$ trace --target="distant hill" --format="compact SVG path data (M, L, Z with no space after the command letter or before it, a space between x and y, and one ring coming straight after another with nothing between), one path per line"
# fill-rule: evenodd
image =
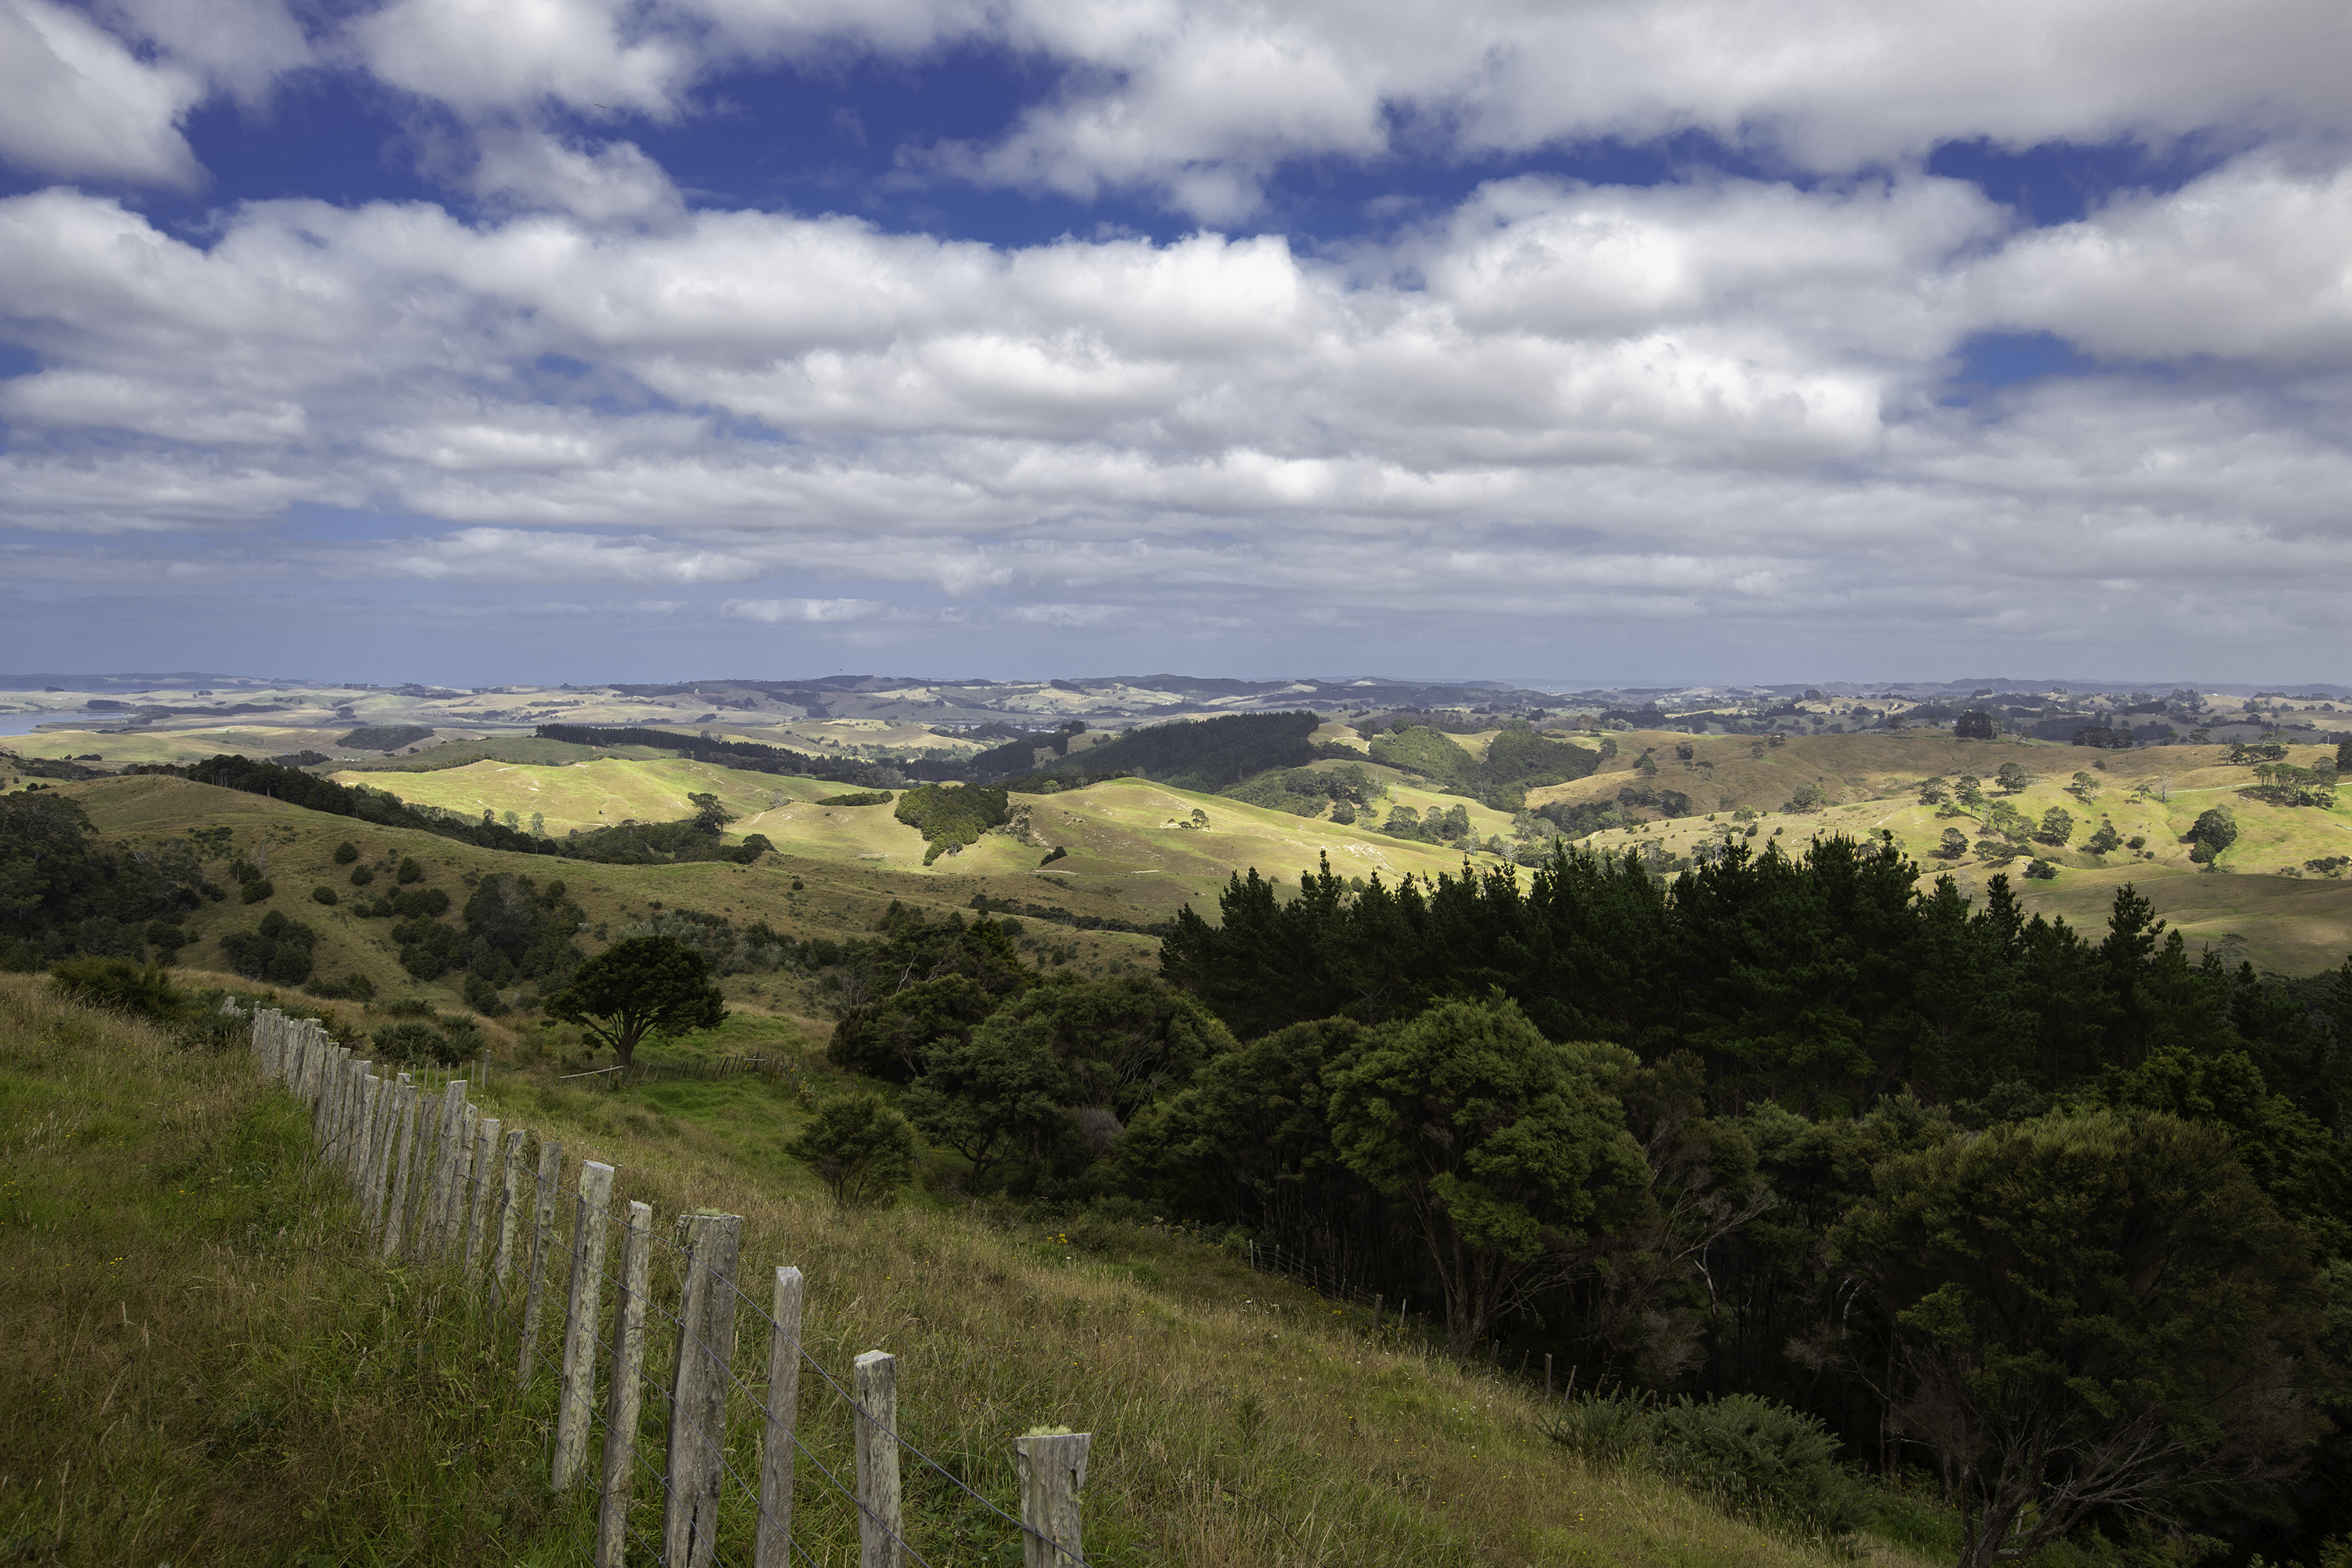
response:
M1069 755L1046 772L1100 776L1121 773L1139 775L1175 788L1213 792L1269 770L1302 766L1318 754L1311 738L1322 721L1313 711L1238 715L1140 727ZM1026 742L999 751L1028 750Z

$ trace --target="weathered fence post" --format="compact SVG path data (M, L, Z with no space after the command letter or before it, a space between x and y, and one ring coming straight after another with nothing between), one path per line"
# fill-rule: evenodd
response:
M366 1074L360 1086L359 1135L355 1141L352 1167L352 1183L363 1222L373 1234L374 1202L373 1165L383 1082L371 1071Z
M560 1491L576 1482L585 1461L594 1376L594 1349L606 1247L605 1229L614 1172L611 1165L584 1161L581 1169L572 1237L572 1262L551 1485Z
M1082 1563L1079 1503L1092 1435L1041 1430L1014 1439L1024 1527L1024 1568L1062 1568L1061 1558Z
M524 1305L517 1378L519 1384L528 1385L534 1367L538 1322L544 1295L544 1280L552 1232L562 1152L562 1143L542 1141L534 1192L534 1226L527 1292Z
M349 1067L344 1152L346 1171L354 1192L364 1197L364 1167L373 1100L370 1088L375 1081L371 1059L358 1058Z
M614 1320L612 1367L607 1390L606 1436L603 1457L595 1568L623 1568L627 1541L627 1515L634 1488L635 1449L641 1410L649 1267L651 1209L646 1203L629 1203Z
M483 1117L478 1121L463 1260L469 1284L479 1283L485 1218L490 1208L489 1189L499 1147L499 1118Z
M667 1497L662 1560L670 1568L707 1568L715 1556L736 1294L733 1283L742 1229L741 1216L698 1213L688 1219L687 1275L680 1307L677 1362L672 1381L667 1465Z
M494 1225L498 1235L490 1268L488 1310L495 1316L504 1306L512 1269L516 1233L520 1215L520 1184L524 1178L521 1159L527 1131L518 1128L508 1131L501 1165L501 1186Z
M394 1172L383 1211L381 1256L388 1261L399 1257L419 1137L418 1092L413 1084L402 1083L396 1090L397 1119L385 1156L386 1168Z
M450 1079L445 1088L438 1121L435 1160L427 1208L418 1226L418 1243L427 1258L439 1257L446 1247L447 1216L452 1203L456 1169L460 1153L466 1089L464 1079Z
M461 1260L472 1188L472 1168L480 1116L479 1108L469 1103L461 1108L456 1142L450 1159L450 1193L443 1222L439 1254L454 1264Z
M796 1417L801 1352L800 1336L805 1287L801 1269L779 1265L774 1273L760 1497L761 1509L752 1568L790 1568Z
M376 1077L369 1089L371 1110L367 1150L362 1177L366 1219L372 1236L380 1235L385 1185L385 1153L390 1147L392 1128L396 1121L396 1087L390 1078Z
M1550 1400L1553 1389L1553 1352L1546 1352L1544 1359L1544 1396L1547 1401Z
M902 1502L896 1430L898 1423L894 1355L877 1350L859 1354L853 1362L856 1479L861 1538L860 1568L902 1568Z

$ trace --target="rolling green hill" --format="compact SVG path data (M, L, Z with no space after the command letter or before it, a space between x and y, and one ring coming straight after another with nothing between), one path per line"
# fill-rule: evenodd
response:
M2332 810L2272 805L2240 793L2256 782L2250 766L2228 764L2228 746L2169 746L2126 752L2016 742L1967 742L1932 734L1796 736L1779 748L1740 738L1693 738L1666 731L1619 736L1620 754L1591 778L1529 795L1532 803L1612 801L1625 789L1683 792L1693 800L1693 816L1667 820L1656 807L1632 807L1639 825L1596 833L1586 842L1605 852L1655 846L1672 858L1733 830L1748 842L1801 842L1811 834L1892 834L1922 865L1927 879L1948 873L1971 893L2003 868L2028 908L2097 924L2119 883L2131 881L2195 941L2212 943L2279 973L2300 973L2335 966L2352 950L2352 879L2307 865L2352 855L2352 792ZM2002 800L2036 823L2054 806L2075 820L2070 847L2025 846L2060 869L2055 880L2024 880L2024 857L2004 868L1989 868L1970 854L1954 862L1937 856L1944 831L1957 826L1973 846L1982 816L1946 816L1919 803L1917 785L1931 778L1956 781L1965 773L1984 780L1988 804ZM2206 808L2225 803L2236 813L2242 835L2211 871L2192 862L2183 835ZM2124 839L2143 838L2142 848L2094 855L2084 847L2104 820ZM2014 796L1998 793L1992 781L2003 762L2021 763L2035 781ZM2288 759L2306 767L2333 755L2333 747L2293 746ZM1812 812L1783 810L1810 784L1827 803ZM2087 805L2065 788L2077 772L2090 774L2095 793ZM1654 748L1655 777L1640 774L1632 764ZM1676 758L1675 746L1690 745L1693 758Z

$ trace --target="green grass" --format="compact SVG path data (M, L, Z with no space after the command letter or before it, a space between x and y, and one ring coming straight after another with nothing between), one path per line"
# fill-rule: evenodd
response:
M289 1096L257 1082L243 1053L189 1052L153 1026L57 1001L36 977L5 976L0 990L0 1307L10 1330L0 1341L0 1560L45 1563L475 1562L497 1560L566 1528L572 1510L535 1484L542 1413L478 1363L482 1343L460 1299L438 1281L375 1267L365 1255L340 1178L311 1159L308 1119Z
M377 1265L360 1244L338 1177L308 1159L303 1114L237 1052L191 1055L150 1026L56 1001L37 978L0 977L0 1095L5 1095L7 1343L0 1352L0 1538L30 1560L101 1563L571 1563L583 1560L593 1525L583 1498L551 1497L544 1480L548 1377L514 1394L506 1339L438 1269ZM1089 1558L1103 1564L1679 1564L1823 1565L1845 1558L1748 1526L1653 1477L1586 1466L1543 1436L1541 1405L1512 1382L1454 1366L1392 1327L1382 1335L1294 1285L1249 1272L1224 1251L1153 1226L991 1214L932 1198L878 1212L836 1213L804 1171L747 1157L733 1145L765 1123L772 1138L799 1121L793 1098L760 1079L609 1091L513 1072L495 1078L488 1108L619 1169L616 1197L652 1202L659 1224L699 1205L744 1215L746 1274L790 1260L811 1280L805 1342L830 1369L877 1345L898 1354L905 1435L994 1500L1012 1501L1011 1436L1052 1423L1097 1433L1086 1500ZM932 1478L908 1471L909 1534L934 1563L1002 1563L1014 1545L1006 1530ZM802 1542L824 1564L854 1560L855 1520L802 1472ZM849 1435L842 1405L803 1379L803 1434L829 1462L846 1463ZM756 1387L764 1346L740 1323L736 1369ZM739 1395L730 1448L748 1464L756 1434ZM740 1540L749 1508L731 1497L721 1527ZM1893 1565L1920 1561L1880 1542L1863 1554Z

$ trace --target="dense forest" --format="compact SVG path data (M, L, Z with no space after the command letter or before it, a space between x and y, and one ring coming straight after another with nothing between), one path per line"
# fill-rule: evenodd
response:
M1888 843L1825 838L1795 858L1739 846L1674 879L1558 845L1545 866L1388 886L1314 873L1285 890L1251 873L1227 886L1217 924L1186 910L1162 943L1163 979L1073 980L1023 966L1001 922L893 913L875 940L831 952L842 1064L908 1084L906 1111L931 1141L968 1156L972 1184L1181 1220L1300 1254L1346 1289L1431 1311L1456 1353L1515 1363L1547 1352L1611 1394L1751 1399L1819 1418L1857 1465L1938 1474L1970 1523L1970 1560L2091 1531L2142 1561L2190 1561L2203 1549L2316 1562L2321 1542L2352 1530L2352 961L2337 974L2288 983L2193 950L2126 886L2101 933L2021 913L2003 878L1974 905L1947 879L1916 892L1916 868Z

